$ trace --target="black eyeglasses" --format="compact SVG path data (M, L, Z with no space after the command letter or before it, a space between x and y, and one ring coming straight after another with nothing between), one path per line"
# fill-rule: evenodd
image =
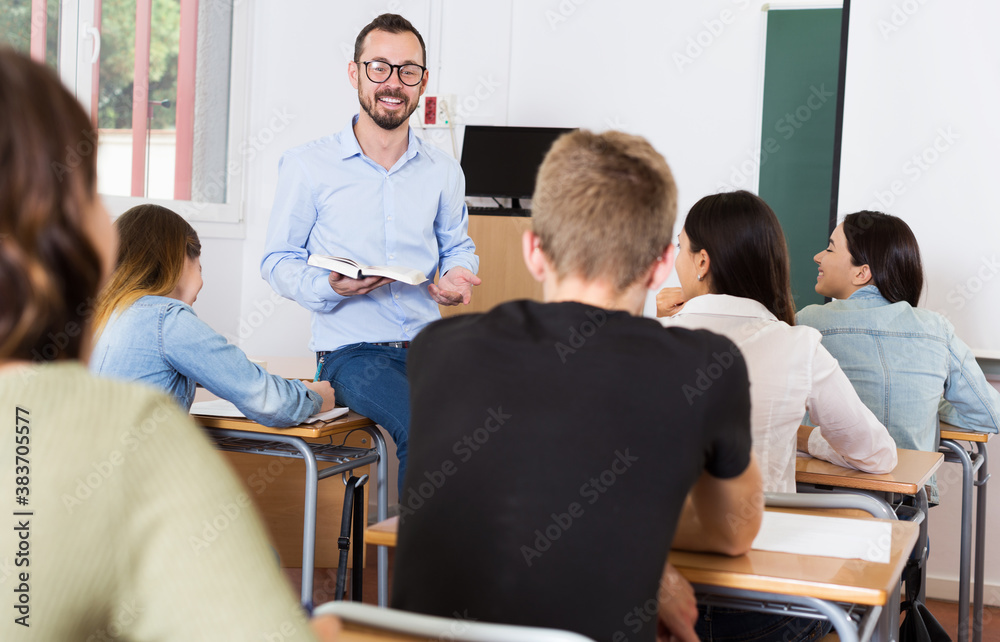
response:
M393 70L397 70L397 74L400 80L404 85L411 86L418 85L422 80L426 68L420 65L414 64L393 65L383 61L368 61L361 63L365 66L367 78L374 83L385 83L390 77Z

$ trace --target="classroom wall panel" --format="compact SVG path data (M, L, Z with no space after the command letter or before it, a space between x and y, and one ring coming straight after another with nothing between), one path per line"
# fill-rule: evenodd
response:
M966 0L946 3L876 1L852 2L846 81L839 209L841 215L862 209L875 209L903 217L913 229L921 246L927 286L920 305L947 315L962 338L975 350L1000 350L996 319L1000 318L1000 198L996 192L997 152L1000 147L1000 121L996 118L1000 96L1000 58L994 28L1000 18L1000 5Z

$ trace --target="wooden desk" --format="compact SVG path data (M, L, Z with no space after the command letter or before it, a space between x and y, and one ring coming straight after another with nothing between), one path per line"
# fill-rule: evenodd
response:
M276 428L265 426L245 418L231 418L195 415L196 421L205 428L218 429L238 430L264 434L279 434L304 438L318 439L349 432L372 425L371 420L350 410L347 415L330 422L314 424L302 424L298 426L283 428Z
M343 627L338 639L341 642L432 642L432 640L439 640L442 638L431 638L415 636L388 631L381 629L377 629L353 622L343 622Z
M301 598L304 607L311 611L315 554L318 481L376 463L378 468L377 478L378 516L383 520L387 515L388 488L387 481L387 452L385 442L373 421L350 411L346 416L330 422L286 428L267 427L245 418L224 418L194 415L194 419L206 428L206 433L218 449L232 453L246 453L279 457L300 457L305 463L305 497L302 516L302 575ZM386 548L380 546L378 550L379 604L387 604L388 557ZM353 431L360 431L369 440L366 447L358 448L336 443L335 437L343 435L345 439ZM317 461L331 462L333 464L319 470Z
M988 433L978 432L957 427L949 424L940 423L940 438L961 441L965 441L975 443L987 443L993 433Z
M861 560L799 555L753 550L744 556L732 557L717 554L671 551L669 559L689 581L712 593L717 589L728 589L739 595L768 594L767 599L773 602L791 601L797 603L795 598L803 598L897 609L893 597L898 589L900 576L910 553L919 536L919 526L911 522L884 520L891 525L892 531L889 563L883 564ZM368 542L396 546L399 518L394 517L369 527L366 532ZM801 512L820 515L825 512L779 509L783 512Z
M369 526L366 530L366 541L370 544L382 545L392 547L397 546L397 537L399 521L398 515Z
M970 567L974 566L973 629L973 642L981 642L983 621L984 573L986 513L986 483L989 478L988 468L987 445L992 433L985 433L968 430L944 423L940 423L940 452L945 453L946 462L961 463L963 470L962 503L960 542L958 642L968 641L969 621L969 583ZM976 494L975 559L972 563L972 488L979 487ZM974 444L974 450L963 447L959 442Z
M897 449L898 461L896 468L888 474L872 474L846 468L816 458L800 457L796 460L796 481L798 482L854 489L916 495L945 460L941 453L935 453L903 449Z

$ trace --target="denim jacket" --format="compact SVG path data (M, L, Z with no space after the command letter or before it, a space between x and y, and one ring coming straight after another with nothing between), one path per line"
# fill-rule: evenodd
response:
M233 402L248 418L268 426L286 426L300 423L320 410L322 399L299 381L292 381L270 374L247 359L246 354L198 318L190 306L174 298L145 295L125 310L112 316L103 330L93 352L89 367L95 374L125 380L142 382L167 392L186 410L190 410L197 382L219 397Z
M868 285L854 292L848 299L804 308L797 316L798 323L819 329L823 336L822 343L837 360L865 403L888 430L900 448L937 451L939 418L957 426L982 432L997 433L1000 428L1000 393L989 384L968 346L955 336L953 326L940 314L921 308L914 308L905 302L889 303L874 286Z

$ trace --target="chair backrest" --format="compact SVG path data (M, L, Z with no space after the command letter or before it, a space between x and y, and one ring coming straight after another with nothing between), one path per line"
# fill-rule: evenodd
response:
M778 508L855 509L870 513L871 517L886 519L896 519L897 515L882 502L863 492L839 488L834 492L819 491L812 489L803 489L796 493L787 493L769 492L765 493L765 505Z
M314 615L335 615L343 620L347 629L350 622L395 633L434 640L448 640L458 642L509 642L521 640L539 642L593 642L593 640L573 632L554 629L489 623L461 619L447 618L407 612L394 609L382 608L367 604L337 601L323 604L315 608Z

